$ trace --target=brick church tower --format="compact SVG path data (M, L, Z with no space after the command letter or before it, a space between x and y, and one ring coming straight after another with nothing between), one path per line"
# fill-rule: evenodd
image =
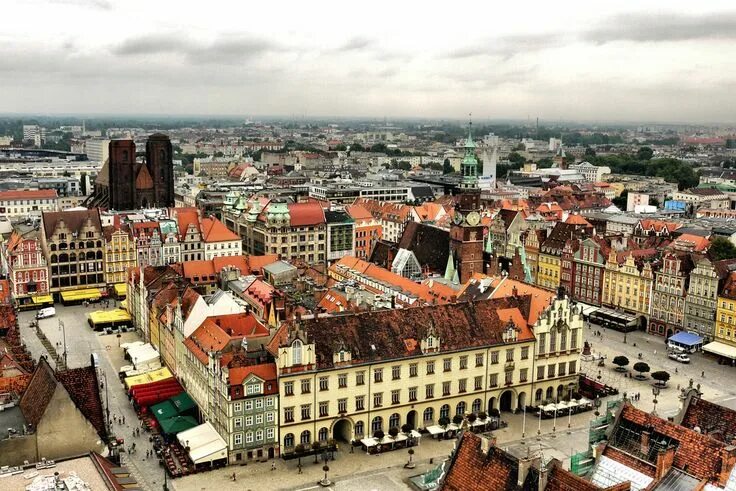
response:
M483 227L481 223L480 190L478 186L478 170L479 164L475 155L475 145L472 138L472 123L470 123L468 136L464 148L465 152L461 168L462 172L461 193L458 198L450 231L450 252L445 274L446 279L465 284L475 273L483 273Z

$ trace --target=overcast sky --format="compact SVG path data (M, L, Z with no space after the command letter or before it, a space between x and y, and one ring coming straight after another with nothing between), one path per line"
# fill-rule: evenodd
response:
M169 0L5 0L0 8L0 113L83 113L276 115L464 118L471 111L475 119L539 117L548 120L733 122L736 116L736 5L733 1L630 1L484 2L373 0L369 2Z

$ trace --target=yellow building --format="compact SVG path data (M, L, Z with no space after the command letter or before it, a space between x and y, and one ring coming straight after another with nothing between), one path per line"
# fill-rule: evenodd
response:
M127 281L127 270L132 267L136 267L137 263L137 257L134 242L127 226L108 226L103 229L105 240L104 253L105 275L105 281L109 286L117 284L125 284Z
M705 345L703 349L727 359L736 359L736 272L731 272L728 277L721 292L718 297L716 314L715 335L715 340Z
M508 411L541 403L546 396L564 398L577 379L577 364L582 336L582 319L578 308L571 308L567 299L545 305L543 309L531 308L532 295L518 293L507 297L406 309L375 311L338 317L298 318L282 325L269 345L269 351L275 356L279 375L280 441L283 456L293 453L297 444L308 445L315 441L326 443L330 439L351 443L407 424L412 429L437 427L441 419L495 410ZM537 351L534 332L545 331L545 347ZM536 382L538 363L543 362L540 384Z
M615 251L611 251L604 272L602 295L602 305L611 307L620 308L633 313L642 315L649 318L650 302L654 275L649 261L645 261L641 264L637 264L632 254L628 254L620 264Z
M556 290L560 284L561 260L560 256L552 253L545 253L540 251L538 255L536 281L537 285L548 290Z

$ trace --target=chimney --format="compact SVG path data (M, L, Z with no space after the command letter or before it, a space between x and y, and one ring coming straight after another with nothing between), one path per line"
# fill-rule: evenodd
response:
M640 452L644 455L648 455L650 447L650 432L646 431L642 431L641 435L641 439Z
M657 455L655 481L661 478L669 471L673 464L675 452L675 446L670 446L664 450L660 450Z
M725 488L730 476L731 471L736 463L736 446L732 445L727 445L721 452L721 470L718 477L718 483L720 486Z
M519 458L518 463L517 484L521 490L528 476L529 472L533 465L540 463L540 458L531 458L528 451L526 457Z
M481 437L481 451L484 455L488 455L490 449L496 445L496 438L495 436L491 436L487 437L483 436L485 437Z

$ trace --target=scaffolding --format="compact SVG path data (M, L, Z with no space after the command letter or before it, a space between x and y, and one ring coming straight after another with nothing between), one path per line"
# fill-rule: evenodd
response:
M595 459L593 453L593 447L605 440L608 429L614 420L614 415L623 400L618 400L608 401L606 405L606 411L598 417L592 419L589 424L588 449L571 456L570 470L576 475L582 477L587 476L592 470L595 464Z

